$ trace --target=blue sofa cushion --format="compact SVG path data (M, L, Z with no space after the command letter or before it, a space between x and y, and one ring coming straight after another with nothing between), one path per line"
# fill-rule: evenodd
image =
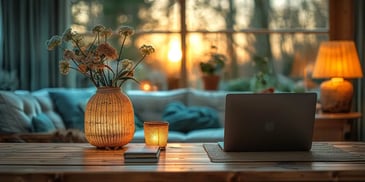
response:
M32 123L34 132L51 132L56 130L56 126L54 125L52 121L46 114L42 113L41 113L32 118Z
M12 92L6 91L1 91L0 89L0 133L23 133L32 132L33 128L32 126L31 119L28 114L27 115L24 111L25 106L24 98L17 95Z
M68 90L64 89L66 90L50 91L49 93L54 103L55 103L56 109L60 114L64 121L64 123L67 129L79 129L80 131L84 131L84 112L80 107L80 103L89 100L89 98L95 93L90 91L74 90Z
M216 128L202 129L196 130L189 132L186 136L186 140L188 140L190 142L203 142L201 141L207 142L211 142L215 143L218 142L222 142L224 137L224 129L223 127L221 128Z
M172 102L166 106L166 108L163 113L162 119L169 122L169 130L174 131L178 131L186 133L193 130L203 129L210 128L221 128L217 111L209 107L197 106L186 106L180 102Z

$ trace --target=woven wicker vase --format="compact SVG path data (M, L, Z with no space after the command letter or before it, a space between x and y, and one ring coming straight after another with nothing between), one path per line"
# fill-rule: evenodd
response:
M116 149L121 147L129 143L133 138L135 130L133 106L129 98L123 93L119 87L107 87L103 88L98 88L96 93L91 97L86 106L85 113L85 136L89 143L99 148Z

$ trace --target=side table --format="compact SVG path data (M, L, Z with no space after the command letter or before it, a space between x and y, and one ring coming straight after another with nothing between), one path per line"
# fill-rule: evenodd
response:
M314 131L313 138L314 141L337 141L354 140L358 140L357 131L356 125L358 125L357 121L361 117L361 113L357 112L351 112L347 113L317 113L315 117Z

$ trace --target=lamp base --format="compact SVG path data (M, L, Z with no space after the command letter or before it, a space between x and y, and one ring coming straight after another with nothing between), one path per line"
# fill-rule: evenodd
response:
M321 84L320 89L320 99L321 107L323 112L334 113L341 113L350 112L353 93L353 88L352 84L348 81L347 81L342 78L333 78L330 80L326 81Z

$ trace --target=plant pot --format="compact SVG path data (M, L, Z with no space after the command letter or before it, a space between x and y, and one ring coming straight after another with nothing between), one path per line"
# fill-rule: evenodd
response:
M203 78L204 88L206 90L217 90L219 85L220 77L221 76L215 75L203 75L202 80Z
M91 97L86 106L85 111L85 136L88 142L93 145L99 148L116 149L121 147L129 143L133 138L135 130L134 117L134 113L132 104L128 96L123 93L119 87L104 87L102 88L98 88L96 93Z

